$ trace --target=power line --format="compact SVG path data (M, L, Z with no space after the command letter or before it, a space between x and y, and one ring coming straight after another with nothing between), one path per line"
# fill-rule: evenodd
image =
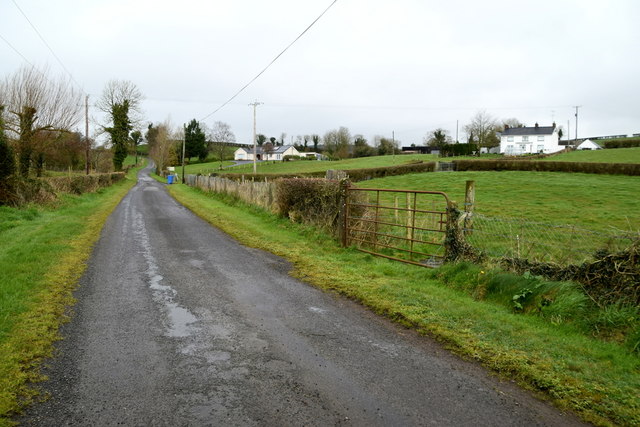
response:
M13 3L38 36L54 57L63 69L69 76L70 78L82 92L84 92L83 88L78 83L73 76L69 71L44 38L24 12L17 3L16 0L12 0Z
M33 67L35 66L19 51L6 39L1 35L0 34L0 38L16 53L26 62Z
M313 26L316 22L322 18L325 14L338 0L334 0L314 21L287 46L261 71L251 80L246 84L239 90L230 98L218 108L201 119L203 121L214 114L220 110L224 107L234 99L256 80L277 60Z

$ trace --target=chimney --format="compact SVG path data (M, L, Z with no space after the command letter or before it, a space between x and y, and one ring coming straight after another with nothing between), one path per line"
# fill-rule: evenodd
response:
M539 126L539 125L536 121L535 126L536 130Z
M557 125L556 126L555 120L552 125L554 129L555 129Z
M506 130L510 129L509 128L509 125L508 124L504 124L505 131Z

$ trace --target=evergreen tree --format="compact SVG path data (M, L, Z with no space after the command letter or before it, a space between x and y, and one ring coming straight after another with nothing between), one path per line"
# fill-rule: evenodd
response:
M184 126L185 140L185 158L189 159L192 157L198 157L201 161L206 159L207 154L206 139L205 134L201 128L199 122L192 118L188 125Z
M106 132L110 135L112 144L114 169L118 171L122 170L122 166L126 157L128 152L129 136L132 126L129 117L129 100L125 100L121 103L113 104L111 114L113 121L113 127L109 127L105 128Z

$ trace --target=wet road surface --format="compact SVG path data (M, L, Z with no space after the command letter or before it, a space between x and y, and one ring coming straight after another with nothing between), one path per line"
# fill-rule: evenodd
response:
M498 381L476 365L458 360L432 341L378 317L345 298L323 292L288 276L288 263L268 253L243 246L190 213L167 194L163 185L149 178L144 170L138 183L109 218L79 287L73 320L62 328L63 340L57 344L57 356L45 370L51 379L42 385L52 398L31 408L19 421L28 425L206 425L255 426L350 425L359 426L394 425L474 426L479 425L577 425L577 420L537 400L511 384Z

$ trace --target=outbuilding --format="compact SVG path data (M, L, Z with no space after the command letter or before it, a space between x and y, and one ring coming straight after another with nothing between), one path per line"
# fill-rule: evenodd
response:
M603 148L598 143L594 142L589 139L586 139L575 148L578 150L598 150Z

